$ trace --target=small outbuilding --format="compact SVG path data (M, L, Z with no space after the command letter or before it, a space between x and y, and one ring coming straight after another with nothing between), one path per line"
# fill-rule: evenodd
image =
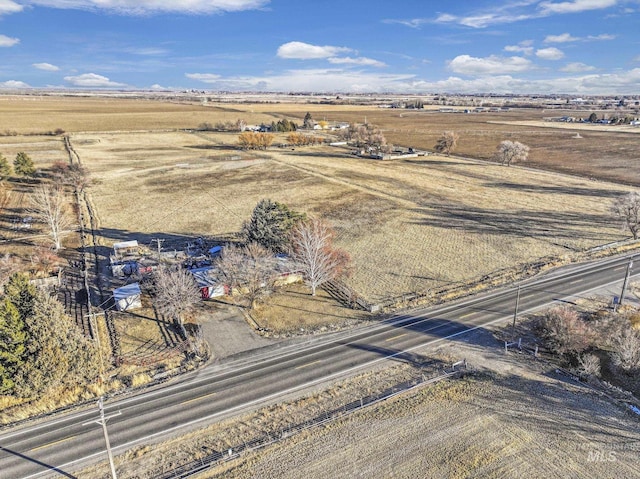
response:
M141 298L141 292L139 283L135 282L116 289L113 291L113 295L117 311L126 311L140 308L142 307Z
M139 246L136 240L126 241L113 244L114 254L115 258L119 261L127 257L137 255Z
M215 279L213 276L214 269L211 267L204 267L191 269L189 271L193 276L198 286L203 300L226 295L229 293L229 288Z

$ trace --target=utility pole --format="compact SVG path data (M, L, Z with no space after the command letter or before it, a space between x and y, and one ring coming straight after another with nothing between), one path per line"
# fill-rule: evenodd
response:
M514 312L513 317L513 324L512 326L514 339L515 341L515 333L516 321L518 312L520 297L521 286L519 285L518 285Z
M112 414L111 416L105 417L104 413L103 398L102 396L97 403L99 409L100 415L100 419L82 424L87 425L92 423L96 423L102 425L106 446L107 452L111 469L112 479L117 479L117 476L114 463L109 439L106 424L107 420L113 417L119 416L121 413L119 410L117 414Z
M153 242L154 240L157 244L157 247L158 259L160 259L161 250L161 246L165 239L161 239L157 238L158 239L154 239L150 240Z
M620 297L618 305L622 305L624 300L624 299L630 274L631 270L633 266L633 258L631 258L628 263L627 267Z

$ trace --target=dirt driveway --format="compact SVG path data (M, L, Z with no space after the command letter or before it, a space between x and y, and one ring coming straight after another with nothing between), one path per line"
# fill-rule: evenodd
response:
M207 312L206 319L201 319L201 325L204 337L210 347L213 359L219 359L226 358L245 351L259 348L273 344L275 341L260 336L250 327L239 309L229 305L219 304L214 308L210 308Z

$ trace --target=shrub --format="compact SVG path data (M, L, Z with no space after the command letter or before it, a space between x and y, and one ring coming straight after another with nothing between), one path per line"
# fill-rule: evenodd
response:
M540 324L540 331L549 348L555 352L562 355L570 353L580 353L592 345L594 338L594 333L588 324L580 318L577 312L571 309L564 307L558 307L550 310L546 313Z

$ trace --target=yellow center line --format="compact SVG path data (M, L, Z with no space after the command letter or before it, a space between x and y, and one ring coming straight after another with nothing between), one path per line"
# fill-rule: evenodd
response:
M385 340L387 342L389 342L399 338L407 335L407 333L405 333L395 336L392 337Z
M208 394L194 398L188 400L181 403L179 404L185 404L201 400L208 397L212 396L216 394L217 393L213 392Z
M459 317L461 319L471 316L477 313L475 312L472 312L468 313Z
M570 282L568 283L570 284L575 284L580 283L584 281L584 279L576 279L578 280L574 280Z
M77 436L72 436L53 442L31 449L31 451L35 451L39 450L56 445L70 440L76 437Z
M307 367L321 362L321 360L317 360L297 367L294 369L302 369Z

